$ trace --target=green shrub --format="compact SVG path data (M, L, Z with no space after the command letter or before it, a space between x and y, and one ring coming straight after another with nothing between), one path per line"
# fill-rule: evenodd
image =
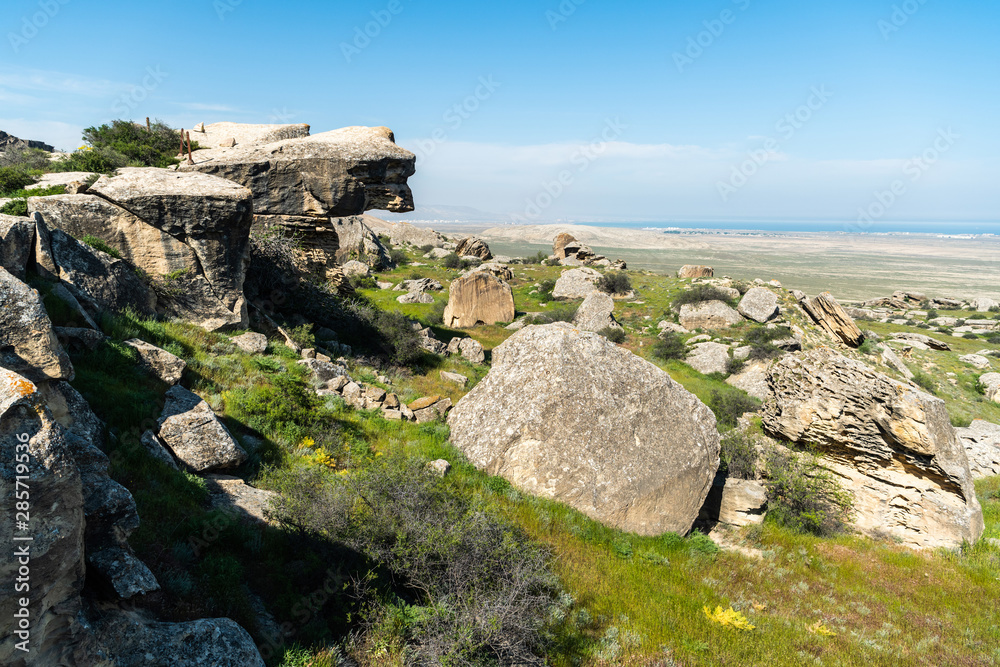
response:
M130 159L110 148L93 148L95 149L79 150L50 163L49 172L67 172L76 171L91 172L103 174L112 174L119 168L130 166Z
M28 212L27 203L26 199L14 199L1 206L0 207L0 214L23 217L27 216Z
M627 337L624 330L619 327L606 327L597 332L613 343L619 344L624 343Z
M938 311L934 310L935 309L931 309L926 312L928 313L926 318L927 320L931 320L935 319L940 316L939 315Z
M672 360L680 360L685 358L687 353L687 346L681 335L675 332L664 332L653 346L652 353L655 358L665 361Z
M632 289L629 277L626 273L618 271L613 271L603 275L596 281L596 287L600 290L608 294L624 294L628 292Z
M995 345L1000 345L1000 333L991 333L985 336L985 340L989 343Z
M30 172L43 172L48 170L50 162L51 153L37 148L24 148L22 149L9 149L0 154L0 167L11 167Z
M456 253L452 252L444 257L442 260L442 265L446 268L453 269L457 269L461 268L463 263L462 260Z
M791 330L787 327L780 326L771 328L761 325L754 325L743 334L743 345L751 347L747 361L761 361L781 357L786 352L774 345L775 341L786 339L792 336Z
M421 253L426 255L427 254L436 247L431 244L420 245L419 249Z
M751 435L742 430L735 429L728 432L721 438L720 465L720 471L733 478L753 480L757 478L758 451L756 445Z
M679 309L683 305L716 300L724 302L732 307L736 307L736 300L729 296L729 294L712 285L700 284L688 290L682 292L673 298L672 305L674 309Z
M530 255L524 258L523 259L523 263L528 265L537 264L542 264L547 259L548 255L542 251L538 251L535 256Z
M734 281L731 286L738 291L741 295L745 295L750 289L754 287L754 284L748 281L739 281Z
M378 285L375 277L369 274L370 275L353 275L348 279L353 289L377 289Z
M368 558L391 576L379 580L372 574L356 583L356 595L369 601L366 619L370 634L407 643L414 664L541 664L549 640L546 629L561 590L549 564L549 555L507 519L457 493L426 467L422 460L393 456L345 476L324 475L312 469L283 473L277 515L284 524L320 539L340 541ZM399 600L386 606L383 600Z
M100 238L91 235L87 235L79 239L85 244L95 249L105 253L117 259L121 259L121 253L116 249L110 246Z
M153 122L149 128L126 120L114 120L110 124L86 128L83 134L84 141L95 149L104 149L112 151L122 156L131 164L153 167L165 167L178 163L177 154L181 139L181 133L158 121ZM197 143L193 142L192 149L198 149Z
M316 344L316 339L313 331L314 327L313 323L308 323L290 329L288 332L290 338L298 345L303 348L314 348Z
M757 412L761 406L761 401L739 390L712 390L709 398L708 405L715 415L719 425L723 427L733 428L737 425L738 419L747 413Z
M972 340L978 340L979 336L977 334L970 332L968 332L962 335L963 339Z
M539 282L538 295L541 298L552 299L552 293L556 285L556 281L552 279L546 279Z
M0 197L9 197L14 193L22 190L27 186L35 183L38 179L26 170L18 167L0 167Z
M937 382L929 375L921 371L914 372L913 382L925 390L933 395L937 395Z
M862 344L857 348L859 353L866 355L873 355L878 353L878 346L870 339L866 337Z
M396 266L404 266L410 263L410 259L406 252L400 249L392 249L389 254L391 263Z
M851 517L853 500L849 492L845 491L832 473L822 467L813 455L773 447L764 454L765 483L768 499L768 519L784 526L803 532L819 535L832 535L843 531Z

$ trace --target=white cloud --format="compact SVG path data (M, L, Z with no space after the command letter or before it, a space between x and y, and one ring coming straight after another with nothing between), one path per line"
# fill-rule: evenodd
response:
M241 110L230 106L219 104L187 103L176 103L176 106L191 111L206 111L228 113L245 113Z

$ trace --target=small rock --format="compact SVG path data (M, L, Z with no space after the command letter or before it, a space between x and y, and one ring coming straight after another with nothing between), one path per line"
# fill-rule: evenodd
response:
M438 459L428 464L428 467L434 471L438 476L443 477L451 470L451 464L447 461L443 459Z
M397 298L397 302L401 304L429 304L434 302L434 298L428 294L421 292L413 292L403 295Z
M175 355L139 339L130 339L124 343L138 352L141 365L165 383L173 386L179 382L186 367L186 362Z
M253 332L248 332L230 339L239 349L248 354L262 354L266 352L268 342L267 338L264 334Z
M464 387L468 382L468 377L460 374L446 371L441 371L440 375L442 380L454 383Z

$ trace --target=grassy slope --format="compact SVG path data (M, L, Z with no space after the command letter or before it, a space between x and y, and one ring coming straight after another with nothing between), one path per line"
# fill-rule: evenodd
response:
M382 420L377 414L352 411L333 401L314 409L330 418L321 429L335 428L343 446L335 452L339 466L362 465L373 457L399 449L430 459L447 458L455 466L448 482L509 514L535 538L551 546L562 581L591 619L583 644L567 645L549 660L554 664L669 664L668 657L683 665L989 665L1000 661L1000 618L994 601L1000 597L1000 550L984 542L961 553L915 553L888 543L847 536L832 540L801 536L773 526L743 530L739 538L763 553L760 559L737 552L716 553L704 539L644 538L611 530L562 505L525 496L474 469L447 441L447 429L443 424L417 425ZM317 647L345 630L347 605L331 604L302 624L294 611L328 564L276 529L252 529L223 520L208 507L202 481L152 462L133 438L159 414L164 388L137 372L128 350L116 345L75 358L79 378L74 383L119 435L111 444L112 474L134 492L143 524L131 540L164 584L167 593L155 602L168 617L188 618L207 613L230 615L260 637L243 584L265 600L280 621L296 621L291 641ZM304 383L290 355L279 344L266 357L254 359L235 350L225 339L179 323L109 328L116 339L137 335L185 357L190 365L185 382L221 411L239 438L247 429L246 391L286 375ZM649 275L632 275L642 304L619 304L616 314L630 333L625 345L644 356L654 339L655 326L682 282ZM316 465L312 451L295 435L264 423L267 442L240 473L266 487L268 480L260 465ZM439 392L458 400L465 391L439 381L440 369L456 370L478 381L486 369L449 359L423 375L394 377L394 387L407 398ZM526 266L516 268L515 295L518 311L540 311L551 307L530 292L537 281L558 276L559 267ZM1000 477L978 484L990 537L1000 537ZM664 366L680 382L701 397L725 385L674 361ZM710 622L701 610L705 606L731 606L744 612L756 629L747 633ZM941 391L954 414L996 415L994 406L977 402L961 380L954 396ZM428 319L433 305L398 305L395 292L370 291L365 293L382 306ZM497 325L459 333L438 329L439 337L473 335L490 350L511 334ZM416 274L451 281L458 273L437 267L402 267L390 275L395 280ZM958 354L992 346L950 337L957 352L933 358L938 365L957 363ZM189 544L215 525L222 525L206 546L192 555ZM819 620L836 635L828 638L807 630ZM869 325L874 330L887 333L895 325ZM353 369L356 376L370 377L372 370Z

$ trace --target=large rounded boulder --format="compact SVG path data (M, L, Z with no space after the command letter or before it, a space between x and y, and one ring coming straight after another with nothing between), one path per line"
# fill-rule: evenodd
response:
M455 406L448 419L453 441L478 468L505 478L524 492L566 503L609 526L646 535L689 532L710 488L719 465L719 437L713 412L659 368L594 333L586 332L565 323L525 327L493 351L493 367L487 376Z

